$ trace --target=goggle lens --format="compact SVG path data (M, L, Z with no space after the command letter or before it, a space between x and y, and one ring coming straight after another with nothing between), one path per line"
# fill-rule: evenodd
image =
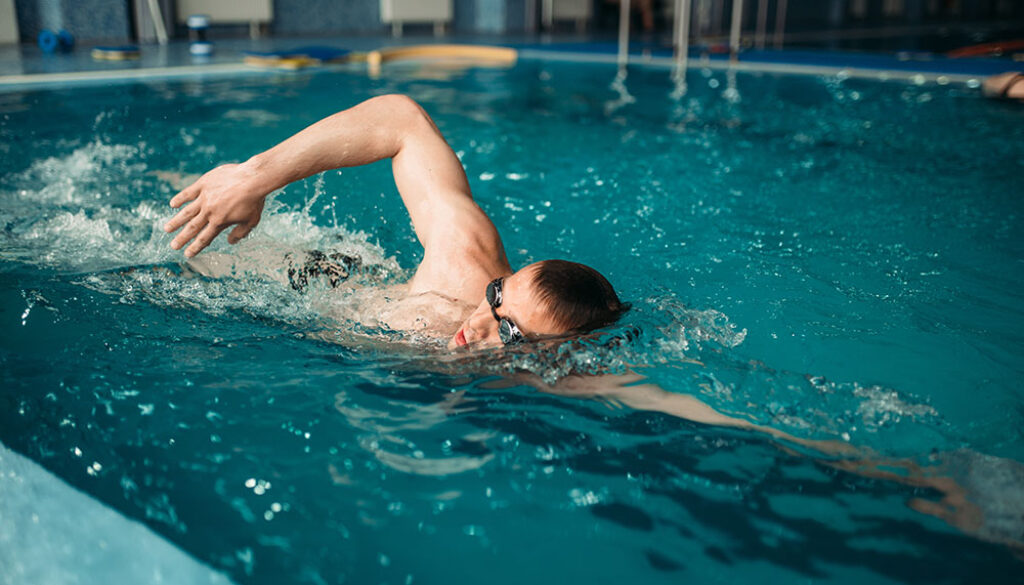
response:
M520 342L524 340L524 336L517 326L508 319L498 315L495 309L501 306L502 300L502 288L503 280L499 278L490 282L487 287L485 293L486 299L491 308L493 316L499 323L499 337L503 344L507 345Z

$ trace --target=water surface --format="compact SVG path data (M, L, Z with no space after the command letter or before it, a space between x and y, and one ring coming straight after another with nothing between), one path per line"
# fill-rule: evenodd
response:
M986 100L964 87L691 71L684 92L664 70L637 68L622 81L609 66L524 62L511 70L427 71L398 67L376 81L354 71L20 92L0 94L0 377L0 441L239 583L496 582L633 579L650 583L820 580L835 583L1010 582L1022 567L1001 541L1022 538L1020 464L1024 456L1021 175L1024 159L1024 110ZM465 165L475 196L499 228L514 267L554 256L582 261L603 271L635 308L604 339L545 352L492 353L457 359L365 324L332 320L322 310L333 298L325 286L302 295L266 278L204 279L189 275L161 229L174 190L165 173L196 174L220 163L243 160L330 113L389 91L407 93L425 105ZM342 249L362 257L367 285L395 283L411 274L421 254L385 163L312 177L278 192L254 235L238 247L214 246L227 254L287 249ZM519 369L552 379L568 372L638 372L669 392L695 396L724 412L805 438L844 441L885 457L929 465L936 452L986 520L966 532L907 506L909 501L941 501L938 490L844 472L757 433L712 427L604 402L551 395L502 379ZM352 330L383 343L373 347L338 344Z

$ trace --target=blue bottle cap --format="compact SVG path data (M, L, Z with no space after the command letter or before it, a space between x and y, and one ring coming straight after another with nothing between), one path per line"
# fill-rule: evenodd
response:
M56 49L58 45L58 40L56 35L52 32L44 28L39 34L38 39L38 44L44 53L53 53Z
M62 30L57 34L57 38L61 49L65 51L70 51L74 46L75 42L74 38L72 34L66 30Z

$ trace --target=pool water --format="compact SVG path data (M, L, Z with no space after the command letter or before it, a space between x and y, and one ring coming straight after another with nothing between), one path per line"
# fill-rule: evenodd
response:
M1021 172L1024 168L1024 108L988 101L967 87L691 70L684 88L663 69L633 68L623 80L611 66L523 61L511 70L433 70L395 66L375 80L355 70L0 93L0 442L238 583L433 583L612 582L797 582L859 583L1014 582L1023 567L1012 551L1024 541L1024 330ZM599 268L634 308L601 337L544 349L453 356L428 343L337 315L338 297L323 285L301 294L257 274L210 280L189 272L163 232L174 175L198 174L222 162L243 160L324 116L377 94L409 93L429 111L466 167L475 196L497 225L514 268L542 258L570 258ZM337 249L362 258L361 283L378 287L410 276L421 254L385 163L314 176L275 195L253 237L233 248L220 240L213 251L242 255L288 250ZM546 394L508 378L521 370L552 380L568 373L639 373L668 392L694 396L723 412L804 438L846 442L882 458L927 466L937 458L981 515L961 524L917 511L944 495L896 468L894 480L839 469L830 457L750 431L713 427L612 403ZM38 546L6 533L0 539L12 558ZM0 496L41 505L7 483Z

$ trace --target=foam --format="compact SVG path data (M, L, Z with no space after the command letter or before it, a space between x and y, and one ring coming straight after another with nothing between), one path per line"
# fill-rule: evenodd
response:
M76 148L67 154L34 161L26 170L11 175L5 182L13 189L0 193L0 219L14 226L8 258L29 264L67 271L92 271L182 261L181 253L170 249L171 235L164 233L162 226L176 211L164 205L173 193L165 181L156 180L162 175L173 174L162 171L150 172L145 160L149 152L147 145L106 144L97 140ZM360 256L365 264L380 265L392 273L400 273L400 267L377 246L369 243L367 233L337 227L329 229L317 226L310 211L314 199L323 194L324 188L320 180L313 200L299 211L289 209L270 198L262 221L251 237L236 248L242 250L271 246L313 249L340 249ZM214 251L229 249L222 235L210 249ZM138 203L140 193L146 200Z
M865 426L873 430L900 422L905 417L937 417L938 413L930 405L913 403L902 397L896 391L876 386L863 387L856 384L852 391L853 395L864 400L858 405L857 412Z
M203 565L140 523L131 520L71 487L35 463L0 444L0 581L6 585L59 585L67 583L113 583L230 584L228 577Z
M532 344L521 349L509 348L494 355L495 368L507 373L526 370L540 376L549 384L555 383L558 379L571 374L597 375L604 374L623 374L637 364L675 364L696 363L696 359L703 351L738 347L745 339L747 331L736 326L724 313L711 309L698 309L687 307L672 297L654 297L641 300L619 325L588 336L550 345Z
M171 236L161 228L176 211L164 205L174 188L166 179L179 173L149 170L146 161L149 151L145 145L106 144L98 140L80 146L62 145L70 152L34 161L26 170L8 176L0 196L0 222L11 227L5 234L4 259L62 272L85 275L75 282L128 303L150 303L160 306L188 306L216 315L235 310L305 326L318 318L327 291L316 291L297 299L293 292L266 279L265 275L234 274L232 279L185 278L182 273L185 262L181 252L170 249ZM324 192L323 180L316 181L314 197L300 210L291 209L270 197L262 221L251 236L236 246L229 246L222 234L206 253L224 252L238 258L259 257L269 251L280 259L284 251L331 250L358 257L376 279L385 281L404 275L402 268L363 232L338 226L330 228L317 225L310 208ZM148 268L159 264L168 269Z

